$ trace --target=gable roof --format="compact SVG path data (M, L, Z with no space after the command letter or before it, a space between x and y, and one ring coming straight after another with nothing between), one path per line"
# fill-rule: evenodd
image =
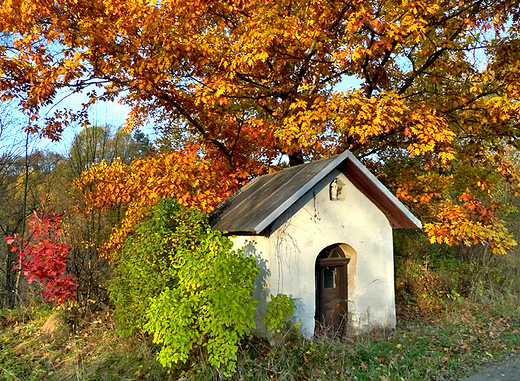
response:
M275 173L257 177L223 202L211 213L210 220L213 229L235 233L261 234L277 218L321 180L335 169L339 169L353 184L383 212L394 228L405 228L414 229L422 227L421 223L384 185L357 160L351 152L346 151L340 155L288 168Z

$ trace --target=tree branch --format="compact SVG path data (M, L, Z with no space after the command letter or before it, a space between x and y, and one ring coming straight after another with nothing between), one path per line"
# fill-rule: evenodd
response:
M195 119L175 100L165 94L159 94L158 97L172 105L196 130L200 133L204 140L216 146L219 151L224 155L229 170L234 172L236 169L232 162L232 157L224 145L219 141L213 138L210 138L207 132L201 124Z

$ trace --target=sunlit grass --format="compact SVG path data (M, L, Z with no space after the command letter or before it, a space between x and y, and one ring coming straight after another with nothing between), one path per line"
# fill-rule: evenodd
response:
M327 333L311 341L303 339L293 330L278 345L270 345L267 341L252 337L241 344L237 373L232 376L231 380L378 380L382 381L435 380L454 380L520 351L520 293L515 273L501 273L499 262L489 273L479 273L483 283L491 287L476 287L466 296L461 296L457 290L429 295L429 303L413 302L413 295L401 304L397 328L392 331L378 332L354 338L341 337ZM44 305L34 308L0 311L0 380L98 381L109 380L169 380L200 381L225 379L222 373L208 365L201 353L188 365L166 370L155 360L156 349L149 338L142 336L123 338L116 332L111 310L106 307L87 313L71 309L54 310ZM448 272L433 275L455 277L449 268L441 270Z

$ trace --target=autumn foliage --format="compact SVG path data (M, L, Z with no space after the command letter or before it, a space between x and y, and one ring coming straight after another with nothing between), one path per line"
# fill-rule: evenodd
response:
M29 240L23 240L22 237L16 236L7 237L7 243L12 246L12 251L19 251L19 261L20 265L19 270L22 271L27 278L29 283L36 282L40 283L43 287L42 293L44 300L55 301L60 304L66 301L74 300L76 296L75 291L77 285L73 280L70 273L66 272L67 266L68 254L71 249L67 244L60 242L62 232L59 226L61 222L61 216L54 214L45 214L40 216L37 212L34 212L29 222L29 230L30 236Z
M449 202L437 215L439 222L431 223L425 225L425 229L432 243L444 243L450 245L458 245L462 244L469 246L485 243L493 254L506 254L508 250L515 246L515 242L497 217L495 211L497 205L486 208L472 193L468 191L460 196L460 204L453 204Z
M109 240L101 250L103 254L107 256L112 252L121 248L125 238L133 229L136 223L143 220L147 215L151 207L155 206L160 199L175 197L181 205L188 207L197 207L208 212L212 209L237 189L238 181L235 175L225 171L198 157L199 146L192 145L182 150L143 159L135 160L129 165L117 161L109 166L104 162L89 168L75 184L82 189L93 189L87 193L86 204L87 211L94 206L105 210L117 204L126 204L127 208L120 226L115 228Z
M0 29L11 37L0 49L0 98L19 100L20 109L32 119L28 130L58 140L63 128L72 122L88 124L87 109L99 101L116 99L132 108L126 124L128 130L152 122L161 133L175 137L185 149L127 166L103 164L88 171L82 183L97 184L89 201L103 207L122 201L131 203L126 221L136 221L156 197L175 196L188 206L206 199L206 209L250 177L278 169L280 158L292 165L350 150L366 164L422 218L437 228L429 230L432 241L453 244L502 242L494 247L510 248L511 238L501 222L500 191L504 185L518 194L520 178L510 158L518 146L520 70L519 4L517 0L408 1L240 0L149 1L97 0L88 1L6 0L0 10ZM484 235L471 227L480 220L472 218L464 199L467 190L493 218ZM62 90L87 92L89 99L79 113L56 106L50 111L45 108L58 102ZM169 155L179 160L187 151L187 174L170 169ZM165 182L165 192L152 184ZM127 231L132 224L124 222L121 231ZM121 238L114 237L114 247L120 246ZM194 170L204 164L209 172ZM190 145L201 147L196 156ZM153 165L161 169L148 176ZM446 234L457 231L457 238Z

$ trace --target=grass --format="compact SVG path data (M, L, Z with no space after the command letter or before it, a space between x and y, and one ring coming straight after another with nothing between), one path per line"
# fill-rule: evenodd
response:
M415 295L409 293L399 303L398 327L392 332L375 332L370 335L354 338L344 338L324 335L311 341L302 339L295 331L290 332L281 344L271 346L264 340L252 337L242 343L236 372L231 379L237 381L274 380L377 380L381 381L436 380L454 380L507 357L520 351L520 279L517 275L503 272L499 269L517 269L518 263L516 258L514 263L495 263L487 273L463 271L458 273L479 280L468 295L461 296L463 287L468 282L449 269L440 274L416 269L409 273L408 284L419 286ZM0 311L0 380L19 381L43 380L54 381L167 380L200 381L220 380L225 378L218 369L211 368L204 360L202 355L191 364L177 369L164 369L155 359L156 349L147 337L139 336L122 338L116 333L110 308L101 308L95 312L78 314L75 310L54 310L44 305L35 307ZM444 291L427 294L428 287L421 287L421 283L433 282L438 286L447 285ZM497 260L511 261L511 257Z
M501 313L491 306L483 312L481 305L468 301L458 302L451 312L445 311L431 321L401 321L396 330L390 333L377 333L370 336L357 338L353 341L327 338L323 338L313 341L287 342L284 346L267 349L258 358L244 357L239 365L239 371L234 378L238 380L420 380L436 380L453 379L472 372L481 367L500 360L506 356L520 350L520 330L514 328L520 326L520 315L518 302L511 300L500 302Z
M333 337L321 337L309 342L293 334L283 344L271 346L263 340L252 338L242 344L237 373L231 379L238 380L436 380L453 379L475 371L479 368L501 360L520 349L520 305L516 298L506 296L496 299L474 301L468 298L461 301L448 300L442 312L433 314L427 319L400 320L394 332L376 332L371 335L352 339ZM74 322L76 329L72 329L71 311L52 311L47 308L34 308L30 310L4 311L0 314L0 380L101 381L106 380L218 380L224 378L221 374L201 361L187 368L174 370L164 369L154 359L154 349L148 339L141 337L123 339L115 332L110 310L99 311Z
M89 380L93 381L112 380L139 380L145 375L147 380L170 380L169 373L156 362L150 344L141 338L123 339L115 332L111 315L106 311L99 311L72 323L69 319L73 314L69 311L54 311L44 307L29 311L22 309L17 312L24 318L14 322L12 317L7 317L14 312L4 311L0 314L1 329L0 334L0 380L26 380L73 381Z

